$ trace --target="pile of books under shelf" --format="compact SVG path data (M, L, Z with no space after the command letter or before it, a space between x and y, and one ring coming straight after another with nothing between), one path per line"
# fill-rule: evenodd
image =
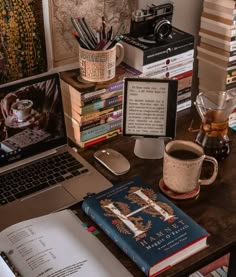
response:
M124 77L133 77L138 76L142 73L123 63L116 68L116 76L110 81L99 83L93 83L81 80L80 78L79 69L77 69L60 72L62 95L66 127L68 136L71 140L82 148L113 137L121 133L122 121L122 113L123 81Z
M236 27L235 23L236 19L236 2L229 0L204 0L199 34L200 38L200 42L197 48L198 52L197 56L198 60L199 91L218 91L220 90L234 92L236 91Z
M177 112L185 109L191 107L192 103L191 98L191 91L193 71L194 55L194 36L174 27L172 33L166 40L155 43L150 43L140 38L135 38L126 33L122 39L121 44L123 44L125 51L124 62L134 68L142 72L141 77L167 79L173 79L178 80L178 97Z

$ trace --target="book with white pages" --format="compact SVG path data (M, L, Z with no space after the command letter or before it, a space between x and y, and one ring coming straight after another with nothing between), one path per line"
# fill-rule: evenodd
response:
M53 213L43 216L20 222L5 229L0 233L0 252L4 252L11 263L18 272L20 276L27 277L55 277L63 276L72 277L85 276L108 277L132 277L132 275L100 241L96 236L86 230L77 216L71 210L67 209L59 212ZM18 276L18 275L13 275L11 270L0 256L0 277L4 271L4 277Z

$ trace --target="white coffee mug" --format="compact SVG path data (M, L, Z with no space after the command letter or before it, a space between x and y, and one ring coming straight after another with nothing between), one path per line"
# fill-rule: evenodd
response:
M166 144L164 153L163 166L163 180L166 186L171 190L177 193L185 193L193 191L198 185L208 185L212 184L215 180L217 176L218 172L218 163L216 159L210 156L205 155L202 147L194 142L181 140L173 140ZM213 171L212 176L208 179L200 179L202 168L203 161L211 162L213 165Z
M17 120L19 122L23 122L27 120L31 114L32 106L33 106L33 102L30 100L26 99L24 100L19 100L13 104L12 103L11 109L13 114Z

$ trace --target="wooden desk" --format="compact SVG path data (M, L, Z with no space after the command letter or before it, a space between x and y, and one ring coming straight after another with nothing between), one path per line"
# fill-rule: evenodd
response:
M209 238L209 247L173 267L159 276L162 277L182 277L187 276L195 271L227 253L232 251L231 258L234 257L234 263L228 276L232 277L236 276L236 194L236 149L235 142L233 141L231 154L226 160L219 162L219 171L217 179L212 186L202 186L200 193L197 199L177 201L173 201L183 210L208 231L211 235ZM158 189L158 183L162 175L162 166L163 160L146 160L136 157L133 152L135 140L131 138L119 136L119 137L100 143L87 149L80 149L79 153L104 175L114 184L133 176L138 175L144 180ZM93 154L98 148L109 147L119 151L128 158L131 164L131 170L127 173L118 177L112 174L93 158ZM196 128L198 128L200 123L199 117L194 108L178 113L177 130L177 139L194 140L196 134L188 133L188 128L192 119L196 120ZM135 277L145 276L133 262L102 232L97 236L128 269ZM88 217L83 214L77 205L77 209L80 217L84 221L95 225ZM236 132L229 131L229 136L231 140L236 140ZM204 171L208 172L206 167Z

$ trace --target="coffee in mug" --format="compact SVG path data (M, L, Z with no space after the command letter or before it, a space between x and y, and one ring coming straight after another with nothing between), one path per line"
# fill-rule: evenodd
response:
M183 160L189 160L198 158L199 156L198 154L188 150L175 150L169 153L172 157Z
M181 140L173 140L166 144L164 153L163 166L163 180L166 186L171 190L177 193L185 193L193 191L198 185L208 185L212 184L215 180L217 176L218 172L218 163L216 159L210 156L205 155L202 147L194 142ZM213 165L213 171L212 176L208 179L200 179L202 168L203 161L211 162Z

